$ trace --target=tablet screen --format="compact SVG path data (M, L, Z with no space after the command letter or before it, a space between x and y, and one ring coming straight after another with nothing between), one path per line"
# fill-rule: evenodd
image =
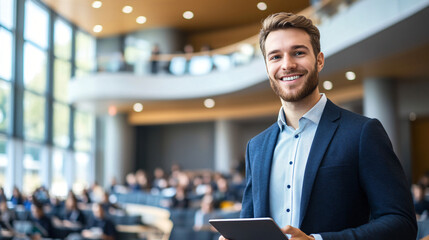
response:
M288 240L287 236L281 231L277 224L270 218L241 218L239 219L212 219L209 221L211 225L217 229L224 237L230 240L259 240L263 239L278 240Z

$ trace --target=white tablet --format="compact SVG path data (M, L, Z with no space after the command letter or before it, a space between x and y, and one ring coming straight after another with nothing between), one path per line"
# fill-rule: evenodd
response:
M208 221L214 228L216 228L221 235L230 240L259 240L263 239L278 240L288 240L287 236L282 232L278 226L273 220L272 218L241 218L237 219L212 219Z

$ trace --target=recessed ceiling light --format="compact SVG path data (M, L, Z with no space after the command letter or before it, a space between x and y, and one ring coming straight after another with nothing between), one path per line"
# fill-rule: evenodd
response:
M409 120L411 121L415 121L417 118L417 114L414 112L410 112L409 115Z
M209 98L207 99L205 99L204 102L204 106L207 108L213 108L215 105L215 101L213 99Z
M143 104L139 103L135 103L133 106L133 110L136 112L141 112L143 109Z
M192 19L194 16L193 12L189 11L185 11L183 14L183 17L186 19Z
M93 31L97 33L101 32L103 29L102 25L96 25L93 27Z
M140 24L144 24L147 20L147 18L143 16L139 16L138 18L137 16L136 22Z
M347 71L345 75L348 80L355 80L356 78L356 74L354 72L350 71Z
M102 2L100 1L95 1L92 3L92 7L95 8L100 8L102 6Z
M257 4L257 8L262 11L266 10L267 8L267 4L264 2L260 2Z
M328 81L324 81L323 84L324 89L329 90L331 90L333 87L333 83L332 82L327 80Z
M108 114L111 116L115 116L117 114L117 110L116 106L112 105L110 106L109 106L108 110Z
M133 11L133 7L129 6L124 6L122 10L122 12L128 14L132 12Z

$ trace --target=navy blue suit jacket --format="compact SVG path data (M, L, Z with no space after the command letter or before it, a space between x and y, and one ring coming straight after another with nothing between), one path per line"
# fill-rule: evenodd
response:
M317 129L311 148L305 171L302 193L300 219L300 229L308 234L321 234L324 240L334 239L389 240L395 239L408 240L416 240L417 228L413 204L408 184L400 163L394 152L390 141L384 129L378 120L367 118L340 108L328 100ZM270 217L269 190L271 166L274 150L279 132L279 127L276 123L249 141L246 156L246 188L244 193L241 217L251 218L256 217Z

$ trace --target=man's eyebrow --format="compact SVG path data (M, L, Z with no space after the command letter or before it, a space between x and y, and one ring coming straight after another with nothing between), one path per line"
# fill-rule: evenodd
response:
M310 50L308 49L310 48L305 45L295 45L290 48L293 50L300 49L302 48L308 50ZM268 56L272 54L275 54L281 51L279 49L275 49L267 53L267 57Z
M280 52L280 50L279 49L275 49L267 53L267 56L273 54Z
M310 49L305 45L295 45L291 47L293 48L292 49L296 50L297 49L304 48L308 50Z

